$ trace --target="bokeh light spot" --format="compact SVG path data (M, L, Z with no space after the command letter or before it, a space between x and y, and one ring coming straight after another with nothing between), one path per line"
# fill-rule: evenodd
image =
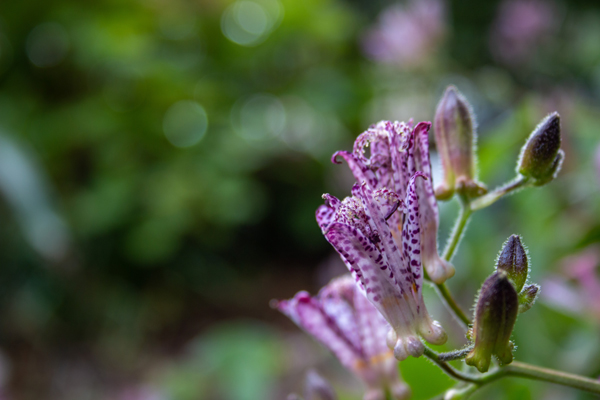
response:
M163 120L163 127L164 133L168 141L173 145L177 147L183 148L192 146L198 143L204 136L208 126L208 118L206 112L202 106L196 102L187 100L183 100L172 105L165 114Z
M250 33L258 36L263 34L266 30L268 26L268 17L263 7L252 1L240 1L236 8L235 17L240 27Z
M26 46L26 52L31 62L38 67L43 68L52 67L61 63L66 56L70 47L70 42L68 34L61 24L53 22L49 22L38 25L34 28L27 37Z
M274 96L266 94L258 94L246 99L240 100L234 107L232 114L232 121L235 129L243 138L249 141L258 141L271 139L280 135L285 126L286 120L286 115L284 106L278 98Z
M276 0L239 0L228 7L222 15L221 24L222 32L227 38L233 42L243 46L254 46L262 43L279 23L283 13L282 5Z

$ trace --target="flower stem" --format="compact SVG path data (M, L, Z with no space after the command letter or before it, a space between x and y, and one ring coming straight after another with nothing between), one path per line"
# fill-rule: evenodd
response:
M459 371L444 361L440 360L438 353L426 346L425 345L424 355L436 364L448 375L452 378L456 380L478 384L481 380L481 377L476 376Z
M436 291L443 300L446 305L454 315L457 319L466 329L471 323L469 318L464 312L455 300L449 290L445 283L440 284L435 284Z
M478 210L486 207L492 204L498 200L502 197L523 187L527 184L529 180L525 177L520 175L512 181L507 183L504 185L497 188L493 191L472 201L470 205L471 210Z
M509 365L501 368L484 379L483 384L496 380L505 376L511 376L544 381L549 382L582 390L597 394L600 394L600 381L586 377L532 365L515 361Z
M516 361L506 366L501 367L491 372L478 376L458 371L446 362L440 359L440 355L426 346L425 348L424 355L436 364L447 374L453 379L474 384L480 387L505 377L518 377L549 382L597 394L600 394L600 380L596 380L589 378L564 372L536 366Z
M461 210L445 249L443 253L443 257L446 261L450 261L454 254L457 248L472 211L469 205L468 199L464 196L459 196ZM454 315L466 328L471 322L469 318L460 307L451 294L445 283L435 284L436 290L447 306Z
M451 235L444 250L443 254L443 258L447 261L451 261L454 254L462 236L470 216L472 213L472 209L467 198L463 196L459 196L460 205L461 207L459 216L452 231Z

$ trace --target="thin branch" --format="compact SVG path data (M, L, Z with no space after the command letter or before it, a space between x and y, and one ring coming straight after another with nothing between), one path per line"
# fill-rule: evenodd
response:
M460 213L458 218L453 229L450 237L443 252L443 258L447 261L451 261L452 258L456 250L462 236L467 223L472 212L472 208L470 207L469 202L467 198L461 195L459 196L460 206Z
M501 367L491 372L477 376L459 371L441 359L440 354L425 346L424 355L431 360L453 379L474 384L478 387L480 387L502 378L510 376L543 381L590 392L596 394L600 394L600 381L586 377L546 368L536 366L516 361L506 366Z
M520 175L512 181L508 183L497 188L493 191L472 201L470 205L471 210L475 211L486 207L492 204L504 196L508 194L518 190L524 187L528 183L529 179Z

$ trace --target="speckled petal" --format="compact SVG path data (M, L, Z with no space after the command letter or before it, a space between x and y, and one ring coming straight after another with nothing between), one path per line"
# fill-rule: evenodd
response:
M377 306L382 300L391 285L395 285L395 281L393 273L390 269L386 257L357 229L341 223L333 223L325 235L328 240L341 256L343 260L361 286L368 298Z
M341 308L337 310L333 307L329 310L325 310L323 306L317 299L313 298L306 292L299 292L293 299L279 302L277 308L289 317L298 325L331 350L345 367L353 369L357 362L363 358L363 354L360 342L356 340L356 332L353 338L348 336L349 329L348 324L352 323L352 313L348 314L349 310Z
M421 122L415 128L414 132L416 145L414 155L416 169L429 178L425 180L418 180L416 190L419 195L422 257L424 266L431 280L436 283L442 283L447 279L453 276L455 272L454 267L448 262L442 259L439 255L437 247L437 235L439 222L437 201L434 194L429 153L428 133L431 123Z

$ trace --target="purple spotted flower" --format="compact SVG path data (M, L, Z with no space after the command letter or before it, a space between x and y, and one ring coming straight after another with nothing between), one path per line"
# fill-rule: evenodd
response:
M332 351L344 366L363 380L368 388L364 400L385 400L386 390L392 393L395 399L407 399L410 395L410 389L399 377L397 362L386 345L386 335L390 327L377 310L365 297L349 274L333 280L314 297L303 291L296 294L293 299L276 302L277 308Z
M405 198L409 180L418 170L428 179L419 179L416 184L416 189L419 206L419 221L421 249L421 259L429 277L433 282L442 283L456 273L454 267L439 256L437 246L437 234L439 223L438 209L431 178L431 169L429 154L428 132L431 126L430 122L422 122L413 127L412 123L381 121L359 136L355 142L353 152L339 151L333 155L332 161L336 163L337 156L343 157L347 162L355 177L358 184L365 182L374 191L386 189L396 193L401 199ZM401 213L394 213L387 219L387 225L397 241L402 231ZM319 217L319 213L332 213L331 207L323 206L317 211L317 218L324 233L330 220ZM365 155L365 148L371 146L369 159Z
M428 315L422 296L422 285L423 281L421 235L421 202L419 198L417 181L427 180L426 175L418 171L409 180L404 200L397 193L385 188L374 189L366 182L354 185L351 196L342 201L330 195L323 195L327 203L317 210L317 219L327 240L332 244L354 276L359 287L392 327L386 339L388 346L394 350L394 355L399 361L411 356L418 357L423 354L424 346L418 336L434 344L443 344L447 337L442 327Z

